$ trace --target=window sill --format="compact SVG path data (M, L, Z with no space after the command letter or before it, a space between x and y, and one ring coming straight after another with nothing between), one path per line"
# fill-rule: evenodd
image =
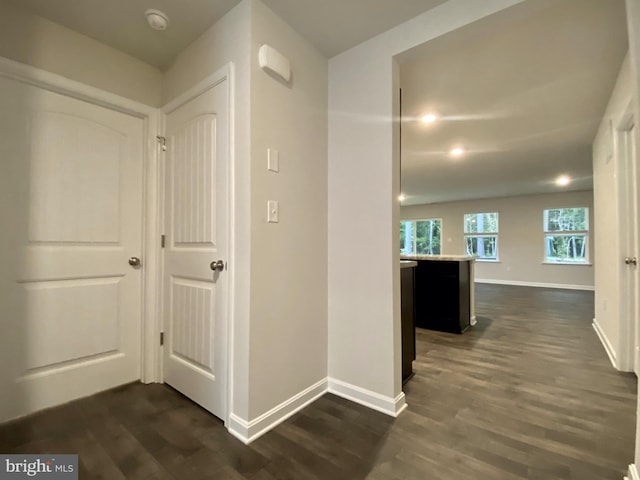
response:
M581 263L575 262L552 262L542 261L544 262L540 262L544 265L548 265L577 266L593 266L593 264L589 262L579 262Z
M496 259L497 260L491 259L486 259L476 258L475 260L476 262L489 263L501 263L500 260Z

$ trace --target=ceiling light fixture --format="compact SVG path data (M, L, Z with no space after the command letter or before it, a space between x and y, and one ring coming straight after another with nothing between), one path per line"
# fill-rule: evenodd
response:
M435 122L438 118L438 116L434 113L427 113L425 116L424 114L420 120L422 120L422 123L431 123Z
M150 27L155 30L161 31L166 30L169 24L169 17L163 12L159 10L154 9L150 9L145 12L145 16Z
M567 186L571 183L571 179L569 176L565 175L561 175L555 180L555 184L558 186Z
M435 122L438 118L438 116L436 114L430 113L421 117L421 121L426 124L429 124Z
M453 157L460 157L465 153L465 149L462 147L455 147L449 151L449 154Z

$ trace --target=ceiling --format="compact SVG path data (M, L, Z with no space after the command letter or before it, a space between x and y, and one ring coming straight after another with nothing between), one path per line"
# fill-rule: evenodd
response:
M537 0L523 3L434 40L405 55L401 68L403 122L402 139L402 191L405 205L574 190L592 189L591 146L627 49L627 39L624 0ZM569 175L574 181L562 189L552 182L560 174ZM428 112L436 112L440 119L429 125L418 120ZM454 146L463 146L468 153L455 159L448 153Z
M178 54L209 27L237 4L239 0L3 0L15 5L101 42L161 69L167 68ZM147 9L158 9L166 13L170 20L169 28L164 31L155 31L148 27L144 14Z
M261 0L270 8L330 58L377 35L445 2L447 0Z
M571 175L573 181L565 190L592 189L591 145L627 48L624 0L529 0L433 40L400 56L403 99L402 165L403 205L560 191L552 179L561 174ZM163 70L170 66L177 54L241 0L2 0L11 3L112 46ZM444 2L438 0L262 0L329 58ZM170 16L170 28L160 33L147 27L143 13L148 7L162 10ZM441 118L430 126L417 121L426 112L436 112ZM458 159L450 158L449 149L461 144L468 152Z
M241 0L4 0L115 48L163 70L169 67L180 52ZM291 25L329 58L444 2L444 0L264 0L263 2ZM165 12L170 18L170 28L161 32L151 30L146 23L144 12L153 8Z

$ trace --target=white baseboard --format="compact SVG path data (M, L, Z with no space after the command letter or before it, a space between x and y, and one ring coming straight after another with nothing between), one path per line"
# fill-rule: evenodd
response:
M328 391L334 394L359 404L391 416L396 417L407 408L405 394L402 392L395 398L384 396L366 389L335 379L328 378Z
M629 467L629 473L628 480L640 480L640 475L635 464L631 464Z
M618 369L617 364L616 353L611 344L608 338L603 330L600 326L596 319L594 317L593 322L593 327L599 338L612 364L614 368Z
M504 280L484 279L480 279L476 278L475 283L495 284L502 285L524 286L531 287L545 288L566 289L574 290L595 291L595 286L549 283L530 282L516 281Z
M248 444L260 437L320 397L326 393L328 389L327 384L327 379L325 378L292 397L265 413L250 421L247 421L233 414L230 415L227 427L230 433L244 443Z
M364 406L391 416L396 417L407 408L405 395L402 391L396 398L384 396L351 384L330 378L325 378L265 413L250 421L241 418L234 414L230 415L227 426L229 432L245 444L249 444L275 427L326 393L329 392Z

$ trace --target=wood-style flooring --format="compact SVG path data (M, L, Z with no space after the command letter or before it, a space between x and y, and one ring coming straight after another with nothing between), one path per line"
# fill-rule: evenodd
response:
M636 376L615 372L592 328L593 293L587 292L501 286L477 285L478 325L461 336L418 329L416 375L405 387L409 408L397 420L328 394L247 447L228 434L222 423L167 386L131 384L0 426L0 453L80 453L80 479L280 480L351 480L366 479L379 480L540 479L621 480L633 458L635 434Z

